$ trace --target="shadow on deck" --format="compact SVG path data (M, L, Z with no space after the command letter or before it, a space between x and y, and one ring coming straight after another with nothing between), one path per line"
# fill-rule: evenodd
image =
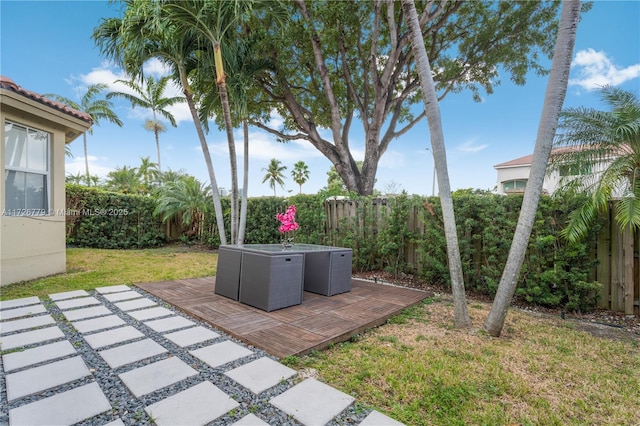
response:
M352 288L350 292L328 297L304 291L303 304L270 312L266 312L227 298L214 293L215 277L139 284L135 285L160 298L190 315L248 344L264 350L271 355L281 358L291 355L300 355L325 348L334 343L345 341L367 329L383 324L390 317L430 296L428 292L356 279L352 279Z

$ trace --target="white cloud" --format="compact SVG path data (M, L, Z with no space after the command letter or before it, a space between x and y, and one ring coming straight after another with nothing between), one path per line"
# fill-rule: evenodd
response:
M405 156L402 152L394 151L387 150L380 159L379 163L379 167L390 168L399 168L405 166Z
M308 142L301 140L295 140L284 143L277 142L275 136L263 131L249 131L249 155L252 160L262 161L276 158L280 160L284 163L292 161L308 160L308 159L321 157L323 155ZM225 137L214 142L209 142L209 148L212 155L228 156L228 145ZM234 136L236 148L236 152L239 160L243 155L243 141L244 137L242 132L236 132ZM201 152L201 146L196 146L194 150Z
M108 87L107 91L114 91L138 95L127 86L116 80L127 80L130 78L124 72L116 67L105 62L103 62L99 67L92 69L89 73L78 76L72 76L69 83L77 86L75 88L78 100L84 93L91 84L106 84ZM174 117L178 125L182 122L192 123L192 116L185 101L168 108L167 109ZM153 59L145 63L144 69L145 75L152 75L157 78L161 77L169 74L169 68L157 59ZM128 117L137 120L143 121L152 118L152 112L138 108L129 108ZM172 82L169 82L164 93L164 97L170 97L183 96L181 88ZM118 101L114 100L114 102L123 102L123 105L131 106L125 101Z
M488 147L488 144L477 145L475 144L476 140L473 140L466 142L463 144L458 146L457 149L458 151L466 153L475 153L483 150Z
M631 65L625 68L620 68L602 51L598 51L591 48L577 52L571 65L578 77L569 80L569 85L576 85L588 90L594 90L606 85L617 86L633 79L640 77L640 64Z
M75 175L79 174L84 176L86 172L85 163L85 157L73 157L75 158L65 160L65 175ZM99 161L107 160L106 158L98 159L98 157L89 155L88 157L89 169L89 173L92 175L98 176L103 180L107 175L113 168L101 165Z

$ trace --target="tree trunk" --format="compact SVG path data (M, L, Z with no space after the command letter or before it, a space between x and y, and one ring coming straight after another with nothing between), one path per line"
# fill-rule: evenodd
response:
M221 103L227 138L229 151L231 174L231 244L238 244L238 194L237 161L229 101L225 80L220 47L220 43L214 43L214 50L217 78L217 82Z
M580 0L566 0L563 4L554 54L535 146L531 170L525 191L519 218L507 260L491 310L484 324L484 330L492 336L496 337L500 336L517 283L532 229L550 154L560 114L566 94L568 79L581 7Z
M156 148L157 152L158 162L158 172L160 173L162 172L161 165L160 149L159 140L159 135L157 127L154 131L155 135Z
M416 10L413 0L402 0L403 11L411 39L412 49L416 58L421 83L425 109L430 131L432 150L438 178L438 186L442 207L453 298L454 302L454 322L456 328L470 327L471 323L467 307L461 261L460 257L454 210L447 165L445 145L438 100L428 58L424 44Z
M83 144L84 150L85 164L86 182L87 186L90 186L91 182L90 174L89 171L88 156L87 139L86 132L84 132L83 135Z
M240 217L238 236L238 244L243 244L246 226L247 204L248 195L247 190L248 184L249 162L249 134L248 121L244 118L243 123L244 143L243 148L244 152L243 163L243 190L241 202Z
M180 68L180 77L184 93L198 136L206 163L211 185L210 184L216 218L216 222L220 238L221 245L227 244L223 213L214 169L210 153L201 122L198 115L188 81L184 70Z

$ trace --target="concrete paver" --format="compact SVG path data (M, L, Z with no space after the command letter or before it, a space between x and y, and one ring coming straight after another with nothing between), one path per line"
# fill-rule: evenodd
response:
M58 301L78 297L84 297L89 296L88 292L84 290L73 290L75 291L70 291L51 294L47 295L54 301Z
M9 421L11 425L28 425L32 426L69 425L73 424L110 410L111 405L96 382L88 384L14 409L9 411Z
M215 344L191 351L189 352L209 365L214 368L223 365L227 363L253 354L253 352L243 346L242 346L231 341L225 341L220 343Z
M37 297L0 302L0 318L1 350L8 350L30 345L40 345L25 350L8 353L1 357L7 398L13 407L9 411L9 425L71 425L102 414L100 424L108 422L106 426L124 426L124 422L107 413L112 407L96 381L67 390L77 384L77 380L92 376L87 366L59 327L34 328L55 324L56 320ZM121 310L179 346L184 348L220 338L220 334L166 308L125 285L96 288L101 295L100 300L83 291L56 293L52 298L61 309L66 309L63 314L112 369L155 357L160 360L119 374L119 378L135 397L141 397L190 378L189 384L201 380L197 376L204 365L196 362L192 365L175 356L165 357L169 350L157 342L155 333L149 336L124 321L109 308L111 303ZM145 407L146 411L156 425L205 425L241 405L208 380ZM314 379L307 379L269 400L271 404L306 425L326 424L354 401L352 397ZM267 357L263 357L222 373L256 395L294 376L295 371ZM228 339L188 352L214 369L254 354L249 348ZM361 424L387 426L402 424L374 410ZM269 419L263 414L248 414L233 425L241 426L267 425ZM58 393L44 399L39 393L51 389ZM163 340L168 348L175 347ZM99 304L86 306L86 302Z
M164 307L157 306L155 307L127 312L127 314L136 319L140 321L162 317L174 315L174 312Z
M93 307L84 308L63 312L63 314L67 320L72 321L83 319L108 315L114 313L105 306L97 306Z
M163 335L164 337L170 340L182 348L195 344L200 343L220 337L220 334L201 326L188 328Z
M108 315L108 316L72 322L72 324L78 331L82 333L86 333L105 329L120 326L127 323L116 315Z
M63 338L65 337L64 333L56 326L33 330L5 336L0 341L0 347L3 351L17 348L36 343Z
M39 304L41 300L36 296L24 298L17 299L4 301L0 301L0 310L8 309L30 305Z
M346 394L315 379L309 378L298 384L281 394L271 399L270 403L296 419L305 425L323 425L327 423L351 404L355 399L351 396Z
M7 320L29 316L47 312L45 307L41 303L36 305L19 307L11 309L3 309L0 313L0 320Z
M104 350L99 352L100 355L111 368L116 368L167 352L165 348L153 340L148 338L143 340L126 344L109 349Z
M176 357L171 357L118 375L120 378L134 395L138 397L145 395L190 377L198 374L198 372Z
M127 326L116 329L105 331L94 334L82 336L93 349L97 349L114 344L136 339L145 336L139 331L132 326Z
M264 425L269 426L269 424L264 421L253 414L250 413L244 417L240 420L232 424L232 426L259 426Z
M380 425L389 426L403 426L404 424L393 419L377 411L372 411L358 426L382 426Z
M9 321L5 321L0 323L0 335L14 332L24 330L40 327L46 325L55 324L55 321L51 315L39 315L32 317L27 317L23 319L18 319Z
M3 355L2 358L5 372L10 372L28 366L37 364L42 362L49 361L71 355L77 352L68 340L61 341L39 346L19 352L15 352Z
M105 299L112 302L116 302L133 299L140 298L144 296L139 293L130 289L129 291L120 292L112 293L108 293L104 295Z
M196 325L195 323L183 317L179 316L170 317L148 321L143 323L155 331L160 332L164 332L192 326Z
M62 310L67 310L76 308L85 307L96 305L101 305L100 301L93 297L89 296L90 297L85 297L63 300L55 302L58 307Z
M96 287L95 289L98 293L102 294L106 294L118 292L131 290L130 286L124 285L113 285L115 286L110 286Z
M124 312L152 306L158 306L155 302L147 298L138 299L116 303L114 305Z
M227 376L250 390L256 395L276 385L282 381L296 375L296 371L278 362L266 357L263 357L224 373Z
M209 381L205 381L186 390L146 407L145 410L158 426L193 425L203 425L214 420L240 405L240 404Z
M80 356L74 357L9 374L6 375L6 383L7 399L10 401L42 391L62 384L71 382L80 378L90 375L89 371Z

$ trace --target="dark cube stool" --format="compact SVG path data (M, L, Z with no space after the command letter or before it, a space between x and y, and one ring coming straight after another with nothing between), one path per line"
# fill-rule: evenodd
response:
M270 311L300 304L302 303L305 258L303 254L263 254L244 252L242 256L240 279L239 301L266 311Z
M239 298L240 272L242 261L243 252L238 249L227 247L219 247L215 288L214 293L230 298L237 301Z
M304 290L315 293L328 296L351 291L352 259L352 250L348 249L346 250L338 250L314 252L305 253Z

